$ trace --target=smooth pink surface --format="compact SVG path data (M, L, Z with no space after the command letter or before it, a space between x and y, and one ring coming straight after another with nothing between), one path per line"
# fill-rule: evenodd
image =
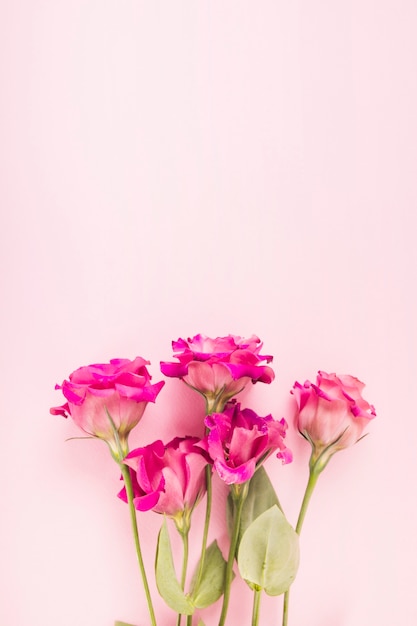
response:
M336 454L321 477L303 529L300 570L291 595L290 626L413 626L417 621L415 578L417 505L415 495L417 422L414 402L417 368L416 306L417 6L414 0L223 1L3 0L0 5L0 195L2 211L1 242L2 479L0 623L18 626L112 626L115 619L148 626L124 503L117 499L119 474L101 441L64 441L80 433L70 421L48 413L57 400L54 384L83 363L104 362L115 356L147 355L155 382L160 360L171 360L171 340L196 334L261 336L265 354L274 354L275 382L246 390L239 399L260 413L291 421L293 404L289 391L295 380L313 379L318 369L355 375L366 383L366 397L378 410L368 437L352 448ZM155 405L149 405L137 431L136 446L195 430L204 402L176 380L169 379ZM305 483L309 446L292 430L287 437L295 462L285 466L272 458L266 463L288 516L294 523ZM251 601L242 584L231 597L232 626L249 623ZM150 568L159 518L148 512L139 519ZM262 626L276 626L279 600L266 598L262 606ZM162 602L156 602L160 626L171 624ZM219 501L212 531L223 528ZM207 619L207 626L215 624L216 607Z

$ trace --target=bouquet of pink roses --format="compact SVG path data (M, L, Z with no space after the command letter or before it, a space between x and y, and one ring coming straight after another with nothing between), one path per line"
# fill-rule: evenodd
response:
M187 626L194 626L193 617L223 597L218 626L225 626L233 580L237 572L245 581L253 594L252 626L259 625L262 592L275 596L284 594L282 626L288 622L289 589L296 575L299 562L299 537L309 501L318 478L334 453L357 442L375 411L362 397L363 383L353 377L319 372L316 383L295 383L292 391L297 403L296 425L300 433L311 445L308 482L295 529L288 522L263 465L266 459L274 454L284 463L292 462L292 454L284 443L287 427L286 421L258 415L250 408L242 408L235 398L249 383L271 383L274 379L270 356L260 355L262 344L256 336L245 339L231 335L214 339L198 334L191 339L172 342L176 362L161 362L161 371L165 376L178 378L205 398L206 414L200 437L182 435L165 444L160 440L130 451L129 434L140 422L148 402L154 403L164 384L163 380L153 385L147 367L150 363L139 356L133 360L113 359L108 363L81 367L55 388L62 390L66 404L51 409L51 413L71 417L84 432L107 443L112 457L120 468L124 485L118 496L128 504L137 556L152 626L158 625L142 556L136 511L153 511L164 516L156 547L155 574L158 591L175 615L179 626L184 616ZM228 554L223 555L216 541L207 546L212 504L213 471L230 487L226 515L230 539ZM201 552L189 588L186 589L190 532L193 510L206 497L205 523L201 533ZM166 518L171 519L183 542L181 576L177 577ZM204 626L200 616L197 626ZM130 626L117 621L116 626Z

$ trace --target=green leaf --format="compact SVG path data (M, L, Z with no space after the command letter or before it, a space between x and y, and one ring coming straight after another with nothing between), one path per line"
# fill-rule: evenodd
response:
M241 521L241 536L252 522L263 513L275 505L282 511L277 495L265 469L262 465L257 470L250 481L248 494L243 506Z
M226 567L226 563L216 541L215 541L206 549L204 564L200 586L196 591L194 588L199 567L197 566L191 585L191 598L193 603L197 608L202 609L208 607L219 599L223 593L224 589L224 579Z
M273 486L264 467L260 466L256 471L251 480L250 479L248 494L244 503L242 511L240 529L238 541L238 546L245 531L255 519L275 504L282 512L282 509ZM230 537L233 526L233 515L234 507L231 494L229 494L227 502L227 518L229 533Z
M115 626L134 626L134 625L119 621L116 621L114 625Z
M204 622L200 619L197 625L198 626L205 626Z
M240 574L252 589L263 589L269 595L273 596L282 594L289 588L297 573L299 561L299 538L278 507L274 505L254 520L247 529L242 538L238 554L238 563Z
M192 615L194 611L194 607L190 600L183 591L176 577L172 554L171 544L165 518L158 537L158 542L156 558L156 580L158 591L169 607L179 614Z

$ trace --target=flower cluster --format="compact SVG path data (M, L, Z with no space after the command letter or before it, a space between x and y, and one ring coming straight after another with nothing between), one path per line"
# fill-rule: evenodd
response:
M90 365L76 370L56 388L62 390L66 403L50 410L53 415L70 416L88 436L105 441L122 474L123 484L119 497L129 505L136 550L152 626L158 626L141 551L136 513L150 511L172 519L184 542L181 580L177 580L169 534L164 520L159 536L155 564L157 589L165 601L178 615L177 624L181 624L182 615L187 615L187 625L193 625L193 616L223 596L218 626L225 626L235 563L242 577L254 593L253 626L258 626L260 594L264 591L270 595L285 594L283 625L288 623L288 590L297 573L299 557L298 539L310 498L318 477L335 453L357 443L376 411L362 396L364 385L354 377L319 372L316 382L295 383L292 390L297 406L295 424L299 432L311 444L310 475L295 531L285 517L263 464L273 455L284 464L292 462L292 454L285 443L288 424L284 418L277 420L270 415L260 416L252 408L242 408L236 397L249 383L271 383L274 379L271 356L261 354L262 343L256 335L246 338L230 335L213 339L199 334L186 340L181 338L172 343L175 361L162 361L160 367L165 376L178 378L205 398L206 413L201 425L201 438L181 433L166 444L160 439L129 451L129 434L139 423L149 402L155 402L165 382L152 383L145 358L113 359L109 363ZM229 553L225 559L215 540L209 547L207 541L212 506L213 472L227 486L230 539ZM189 535L194 508L206 497L206 512L200 556L190 587L186 590Z

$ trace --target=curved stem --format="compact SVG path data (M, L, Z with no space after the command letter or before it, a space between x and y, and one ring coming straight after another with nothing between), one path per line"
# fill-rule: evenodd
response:
M243 506L248 490L248 483L241 485L237 485L243 489L234 499L235 509L234 524L229 551L229 554L225 574L225 585L221 615L219 622L219 626L224 626L226 618L230 596L231 586L233 578L233 567L239 534L241 517Z
M141 550L137 523L136 512L133 502L133 490L129 468L121 462L120 466L124 481L127 496L132 528L138 561L141 574L146 597L152 626L156 626L156 622L155 615L151 598Z
M300 535L309 503L321 470L317 470L315 464L310 464L310 471L309 478L304 495L299 514L296 527L296 533ZM282 626L287 626L288 622L288 617L289 595L290 591L289 589L284 593L283 615Z
M258 626L259 618L259 612L261 597L262 590L260 589L255 589L254 592L253 610L252 615L252 626Z

